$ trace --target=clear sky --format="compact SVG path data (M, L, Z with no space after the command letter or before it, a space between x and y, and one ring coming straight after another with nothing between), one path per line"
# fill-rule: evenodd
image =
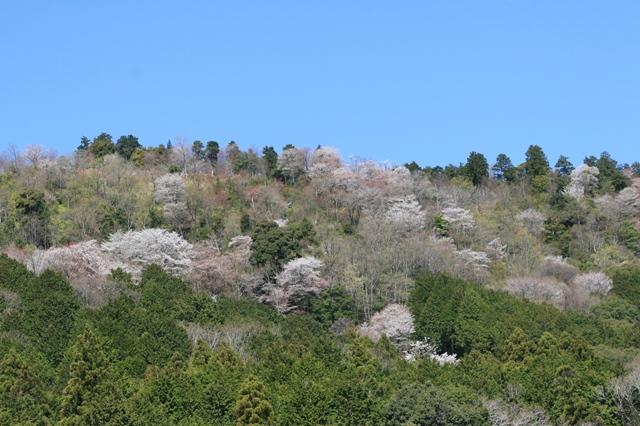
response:
M507 152L516 163L530 144L540 144L553 162L562 152L578 163L584 156L607 150L622 163L640 160L640 0L372 1L293 0L217 1L52 1L4 0L0 12L0 148L38 144L56 148L59 153L72 152L82 135L93 137L104 130L116 137L133 132L144 145L156 145L178 137L226 142L236 140L241 147L335 145L345 157L355 155L398 163L414 160L423 165L463 162L471 149L485 153L491 162L499 152Z

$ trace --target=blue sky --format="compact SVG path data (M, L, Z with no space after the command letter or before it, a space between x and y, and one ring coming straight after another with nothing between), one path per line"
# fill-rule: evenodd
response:
M93 137L104 130L116 137L133 132L146 145L156 145L178 137L226 142L236 140L241 147L330 145L339 148L344 157L355 155L400 163L412 160L427 165L463 162L471 149L485 153L491 162L499 152L507 152L516 163L530 144L540 144L553 162L562 153L578 163L584 156L607 150L620 162L640 159L640 1L540 0L466 1L277 1L30 1L6 0L0 12L0 146L38 144L56 148L59 153L72 152L82 135Z

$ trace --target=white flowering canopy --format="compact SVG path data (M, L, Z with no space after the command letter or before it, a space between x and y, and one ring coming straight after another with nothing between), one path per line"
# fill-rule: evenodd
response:
M411 194L407 196L389 199L387 203L387 209L385 215L385 219L389 222L394 224L407 231L419 231L423 229L425 225L425 215L415 195Z
M458 207L449 207L442 210L442 218L446 221L451 225L465 229L472 229L475 225L475 221L470 211L466 209Z
M571 180L570 183L565 190L565 193L573 198L580 199L589 193L597 186L598 182L599 168L582 164L571 172L570 176Z
M415 331L414 318L407 306L400 304L390 304L382 310L373 315L369 321L359 327L359 333L370 338L376 342L384 335L391 339L397 339L407 337Z
M303 301L305 297L310 295L317 296L329 285L320 275L320 271L323 266L322 262L314 257L310 256L295 259L287 263L282 270L276 277L275 283L268 284L265 288L265 294L261 300L273 305L279 311L283 313L294 311L300 308L299 304Z
M606 295L614 286L611 279L601 272L591 272L577 275L573 280L573 284L579 289L588 292L586 293Z
M192 245L182 238L179 234L161 229L152 228L138 231L119 232L111 235L101 246L104 251L123 263L127 265L127 271L137 277L145 267L152 264L156 264L162 267L167 272L178 275L188 272L191 266Z

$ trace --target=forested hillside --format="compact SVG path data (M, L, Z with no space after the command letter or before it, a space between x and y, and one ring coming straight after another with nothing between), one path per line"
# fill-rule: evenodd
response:
M9 148L0 159L0 397L0 424L130 425L640 425L640 163L619 163L606 153L572 161L564 156L551 163L540 146L530 146L519 166L502 153L492 162L475 151L460 165L426 166L428 158L398 165L342 157L332 147L243 150L236 143L174 141L145 149L133 134L114 139L105 132L92 139L84 137L74 154L60 156L34 145L23 152Z

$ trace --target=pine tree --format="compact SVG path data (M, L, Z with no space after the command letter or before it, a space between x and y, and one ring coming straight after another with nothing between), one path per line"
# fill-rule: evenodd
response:
M199 338L192 352L191 358L189 363L190 367L196 369L204 367L210 363L213 357L213 353L211 349L205 341Z
M236 426L255 425L269 425L273 409L266 396L264 384L251 374L242 384L239 395L235 406Z
M543 176L547 174L549 170L549 164L546 156L542 148L537 145L531 145L528 149L526 153L526 160L524 164L524 169L525 173L528 177L533 178L537 176Z
M205 157L204 147L203 143L199 140L195 140L192 145L192 152L197 160L203 160Z
M214 141L208 141L206 145L205 154L205 156L211 165L213 166L217 163L218 159L219 152L220 150L218 142Z
M83 409L93 399L97 397L99 387L105 378L107 366L107 360L98 340L91 330L87 328L77 340L70 355L71 360L68 373L69 377L67 384L63 391L60 412L66 423L73 424L86 413Z
M488 171L489 167L486 159L484 155L480 153L475 152L471 152L464 167L464 171L466 176L470 179L475 186L479 186L485 180L489 177Z
M49 410L41 383L37 379L28 363L20 357L15 351L11 350L2 359L0 363L0 424L46 424L45 418L49 414Z
M265 164L266 173L268 177L275 177L278 172L278 155L274 148L270 146L264 147L262 152L263 156L262 158Z
M568 158L567 156L561 155L558 159L555 165L555 168L559 175L563 176L567 176L571 174L571 173L575 168Z
M521 362L534 353L536 349L535 344L520 327L514 329L514 330L505 343L504 358L509 361Z
M501 180L512 181L515 176L514 170L515 170L511 160L506 154L501 153L497 156L496 161L491 170L496 179Z
M90 141L86 136L82 136L81 139L80 144L77 149L78 151L87 150L89 147L91 142Z

